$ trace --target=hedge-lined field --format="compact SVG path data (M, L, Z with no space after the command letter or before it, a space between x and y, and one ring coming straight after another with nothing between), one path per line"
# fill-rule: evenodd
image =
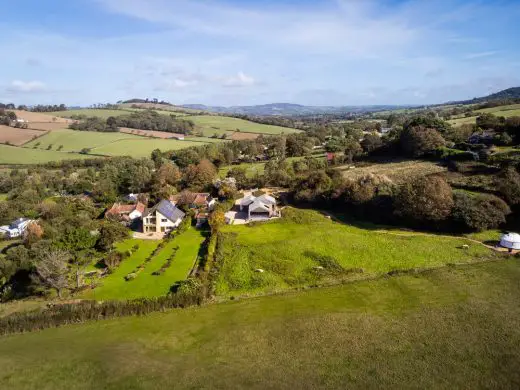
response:
M431 268L438 267L451 263L466 263L499 256L487 248L463 238L453 238L396 230L391 231L372 229L365 229L332 221L315 211L287 208L282 219L252 226L225 226L219 239L217 258L220 270L217 286L217 294L224 296L270 293L287 289L318 284L333 280L356 279L415 268ZM462 249L463 244L469 244L470 248L466 250Z
M23 147L17 147L5 145L0 145L0 164L32 164L45 163L54 161L71 160L84 159L93 157L91 156L74 153L61 152L52 150L42 150Z
M141 389L234 388L267 389L325 388L329 389L406 388L436 389L441 388L496 389L517 388L520 380L520 264L516 259L452 268L445 268L419 275L407 275L308 291L151 314L143 317L128 317L2 337L0 344L0 382L7 389Z

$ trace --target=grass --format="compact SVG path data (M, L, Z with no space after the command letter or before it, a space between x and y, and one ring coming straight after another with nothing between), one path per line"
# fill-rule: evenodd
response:
M467 263L498 256L489 249L461 238L430 235L405 231L394 231L361 228L331 221L316 211L310 211L287 209L282 219L251 227L246 225L225 227L219 240L219 255L220 272L217 284L217 294L223 296L246 295L271 293L293 288L368 277L384 274L396 270L405 270L413 268L431 268L440 267L449 263ZM460 248L465 244L471 245L467 251ZM258 269L263 269L263 273L254 272ZM315 270L321 266L324 270Z
M351 164L344 166L340 166L334 169L342 171L344 177L353 179L370 174L385 175L396 183L400 183L409 180L411 177L420 176L436 173L446 172L447 169L433 162L416 160L403 160L405 161L387 162L365 166L356 166L356 163ZM349 166L355 166L355 169L349 169Z
M92 153L110 156L122 156L145 157L149 157L152 152L156 149L160 149L162 151L177 150L194 146L201 146L207 143L206 141L201 141L203 142L186 140L182 141L167 139L126 139L100 146L92 149Z
M0 382L8 389L166 389L209 388L292 389L296 388L363 389L388 388L465 389L518 388L520 381L520 262L513 260L437 270L417 276L402 276L302 292L159 313L144 317L134 317L74 325L27 334L2 337L0 344Z
M216 133L220 135L226 133L230 135L238 129L242 132L265 134L287 134L300 132L298 130L277 126L260 124L236 118L220 116L206 115L204 116L189 116L188 119L194 122L198 130L203 132L204 136L209 137Z
M116 132L94 132L67 130L57 130L48 133L48 134L34 141L29 142L26 146L30 148L34 147L38 144L37 148L46 150L49 145L52 145L52 149L56 150L59 146L63 145L63 151L79 152L84 148L95 148L116 142L122 140L130 139L144 141L142 137L134 135Z
M476 115L469 117L464 117L448 121L453 125L458 126L465 124L476 124L476 117L484 113L491 113L497 116L502 116L507 118L514 116L520 116L520 104L515 104L513 105L508 105L489 108L473 111Z
M44 163L53 161L70 160L77 159L92 158L92 156L84 155L75 153L59 152L57 151L37 150L30 148L15 147L4 145L0 145L0 164L33 164Z
M224 166L219 169L219 175L221 178L225 178L231 169L238 168L245 169L247 178L254 178L257 174L261 175L264 173L265 163L263 162L258 163L244 163L236 165Z
M112 274L100 280L103 285L85 293L81 298L98 300L121 299L131 299L145 297L156 297L166 295L174 283L185 279L191 270L204 237L200 230L190 229L170 242L147 264L145 269L139 273L136 279L127 282L123 278L134 271L153 251L160 241L140 240L128 240L118 245L118 250L123 251L130 249L137 243L140 247L132 256L124 260L121 264ZM159 270L172 253L173 249L179 247L172 265L161 276L153 276L153 272Z
M196 138L192 141L188 140L182 141L167 139L152 139L130 134L115 132L92 132L68 130L53 131L42 137L27 144L26 147L33 148L38 144L37 148L45 150L50 144L54 150L63 145L63 151L69 151L78 152L85 148L91 149L90 153L98 155L115 156L149 157L152 151L156 149L161 149L162 151L182 149L192 146L199 146L209 142L207 139Z
M0 201L6 201L8 196L8 194L6 193L0 193Z
M53 112L48 113L49 115L61 117L65 118L69 118L74 115L85 115L88 117L98 117L103 119L107 119L109 117L113 116L117 116L129 114L133 111L129 110L123 109L118 110L96 109L75 109L77 110L72 110Z

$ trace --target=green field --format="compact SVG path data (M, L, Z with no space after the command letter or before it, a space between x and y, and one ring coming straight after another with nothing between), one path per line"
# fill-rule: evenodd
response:
M0 193L0 201L4 201L8 199L7 198L8 194L4 193Z
M219 242L220 251L217 257L220 267L220 274L217 283L217 294L224 296L271 293L287 289L328 283L336 281L364 278L399 270L440 267L448 263L466 263L499 256L482 245L467 241L463 238L438 236L404 231L378 230L376 226L367 229L331 221L316 211L287 209L282 219L251 227L246 225L224 227ZM467 251L460 248L465 244L471 245ZM258 268L265 271L263 273L255 272ZM315 270L321 266L324 270Z
M28 143L25 147L32 148L39 144L36 148L46 150L50 144L55 151L60 145L63 145L63 151L73 151L78 152L85 148L90 148L92 154L112 156L119 156L148 157L154 149L160 149L163 151L180 149L192 146L199 146L209 142L220 142L217 140L210 140L199 138L194 138L195 141L181 141L169 139L152 139L130 134L115 132L94 132L67 130L57 130L50 132L46 135Z
M216 133L220 135L224 133L234 132L238 130L249 133L270 134L285 134L298 133L299 130L277 126L260 124L236 118L220 116L206 115L204 116L190 116L186 118L194 122L198 130L203 132L205 136L211 136Z
M302 292L238 301L136 317L109 320L2 337L0 344L0 381L6 389L184 389L207 388L230 389L318 389L514 389L520 382L520 265L516 259L437 270L419 275L388 278Z
M153 251L160 241L144 240L129 240L117 246L118 250L123 251L130 249L137 243L140 247L132 256L124 260L118 268L110 275L100 280L103 285L83 294L82 298L87 299L105 300L112 299L129 299L145 297L156 297L166 295L174 283L187 277L193 266L201 244L204 240L203 234L195 229L190 229L171 241L147 264L145 269L139 273L136 279L127 282L123 278L134 271ZM179 247L172 265L161 276L153 276L153 272L159 270L169 257L176 246Z
M69 151L78 152L85 148L94 148L117 142L117 141L129 139L135 140L144 141L143 137L134 135L116 132L95 132L67 130L54 130L36 140L29 142L25 146L29 148L35 147L38 143L37 149L46 149L50 144L55 151L61 144L63 147L62 151Z
M489 108L474 111L475 115L468 118L464 117L448 121L453 125L458 126L465 124L475 124L477 116L485 113L489 113L493 114L497 116L502 116L507 118L514 116L520 116L520 104L515 104L511 105L508 105Z
M53 112L47 113L50 115L66 118L69 118L74 115L84 115L88 117L97 117L105 119L112 116L117 116L124 115L128 114L132 112L132 110L123 109L119 110L95 109L75 109L77 110L72 110Z
M127 139L104 145L93 149L91 153L112 156L121 156L144 157L149 157L152 152L156 149L160 149L162 151L177 150L194 146L201 146L208 142L189 141L189 140L182 141L167 139L143 139L142 137L139 139Z
M247 178L255 177L257 174L261 175L264 173L265 163L260 162L258 163L244 163L236 165L226 166L219 168L219 175L221 178L225 178L231 169L236 168L245 169Z
M85 155L74 153L40 150L29 148L16 147L4 145L0 145L0 164L33 164L44 163L53 161L70 160L77 159L92 158L92 156Z

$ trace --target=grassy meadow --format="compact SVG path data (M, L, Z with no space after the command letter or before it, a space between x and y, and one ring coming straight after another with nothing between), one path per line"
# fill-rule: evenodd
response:
M293 288L324 284L341 280L350 280L376 276L390 272L415 268L431 268L440 267L450 263L468 263L500 256L487 248L462 238L438 236L399 230L390 231L376 228L363 228L331 221L317 211L290 209L285 210L282 219L252 226L244 225L223 227L219 241L217 259L220 270L216 290L219 296L230 296L271 293ZM469 244L470 248L466 250L461 249L464 244ZM265 272L256 272L257 268Z
M225 133L230 135L234 132L238 130L242 132L264 134L290 134L299 132L298 130L277 126L260 124L236 118L210 115L206 115L202 116L190 116L185 118L194 122L198 130L203 132L204 136L209 137L216 133L216 134L221 135Z
M457 126L464 124L475 124L477 116L486 113L490 113L497 116L502 116L507 118L514 116L520 116L520 104L515 104L511 105L508 105L488 108L484 109L476 110L474 112L476 115L469 117L465 117L454 119L449 121L452 125Z
M0 344L0 380L4 387L12 390L35 388L43 390L109 389L226 388L271 389L319 388L338 389L412 388L431 389L513 389L520 384L520 264L517 259L444 268L417 275L408 275L354 283L333 287L158 313L143 317L128 317L2 337Z
M110 109L91 109L85 108L83 109L79 109L63 111L53 112L47 113L50 115L65 118L69 118L74 115L84 115L88 117L98 117L103 119L107 119L108 117L115 116L125 115L131 113L133 110L121 109L116 110Z
M193 266L201 244L205 240L202 232L195 229L190 229L169 242L146 266L133 281L125 281L124 277L134 271L156 248L160 241L131 239L117 245L117 249L123 252L130 249L135 245L139 244L139 249L121 263L119 267L111 274L100 281L102 285L83 294L80 298L87 299L103 300L132 299L146 297L157 297L166 295L175 282L186 279ZM152 275L153 271L158 271L170 256L175 247L179 247L172 264L163 274L158 276Z
M189 140L181 141L170 139L153 139L131 134L116 132L94 132L67 130L58 130L50 132L46 135L28 143L26 147L46 150L50 144L53 151L63 146L62 151L71 151L78 152L85 148L90 148L92 154L111 156L120 156L149 157L152 151L156 149L161 149L162 151L186 148L192 146L198 146L209 141L197 138L192 141Z
M76 153L60 152L52 150L43 150L10 146L4 145L0 145L0 164L32 164L45 163L54 161L71 160L77 159L92 158L92 156L84 155Z

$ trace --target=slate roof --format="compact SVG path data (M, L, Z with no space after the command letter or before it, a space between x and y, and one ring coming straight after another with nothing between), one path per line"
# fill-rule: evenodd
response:
M160 202L151 209L147 210L146 216L147 216L157 211L172 222L176 222L177 220L185 217L185 213L179 209L171 202L167 200L163 200Z

